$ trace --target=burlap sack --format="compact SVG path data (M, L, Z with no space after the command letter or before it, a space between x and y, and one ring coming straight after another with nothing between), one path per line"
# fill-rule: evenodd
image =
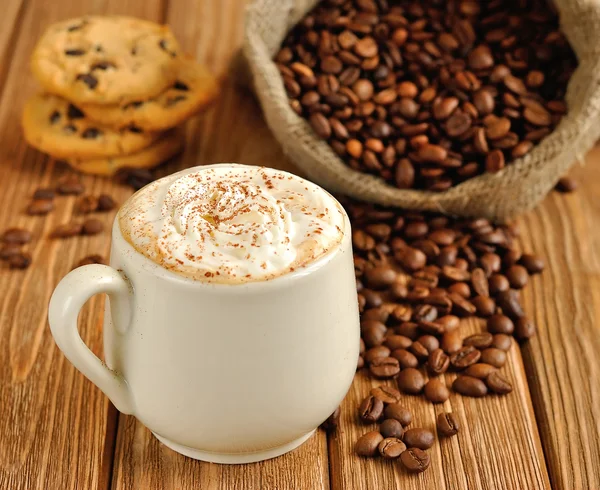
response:
M527 155L510 164L499 173L481 175L441 193L412 190L401 190L387 184L378 177L357 172L345 165L326 143L315 135L308 123L290 108L282 79L272 59L288 31L310 10L316 5L317 0L256 0L247 8L243 53L248 65L253 85L268 124L285 151L302 171L311 179L333 192L346 194L358 199L410 209L440 211L451 215L480 216L502 221L532 208L538 203L575 161L581 160L600 135L600 29L600 2L596 0L555 0L563 31L571 44L579 60L579 65L569 84L566 97L569 111L557 128Z

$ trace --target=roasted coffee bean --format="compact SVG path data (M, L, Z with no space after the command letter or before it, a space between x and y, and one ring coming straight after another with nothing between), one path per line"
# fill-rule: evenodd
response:
M372 457L378 454L378 448L379 444L384 440L383 436L377 431L372 431L366 433L358 439L355 445L355 451L359 456L366 457Z
M385 340L384 345L386 345L389 349L393 350L398 349L408 349L412 343L411 339L402 335L388 335Z
M357 362L357 368L355 369L359 370L361 369L365 366L365 362L363 357L361 356L359 356Z
M84 193L84 187L80 179L75 175L71 175L64 178L58 183L57 190L59 194L66 195L78 195Z
M406 446L399 438L393 437L388 437L381 441L378 446L378 450L381 456L387 459L393 459L397 458L406 450Z
M24 252L20 252L12 255L7 259L8 264L11 269L25 269L29 267L31 263L32 259L31 254Z
M438 349L440 344L438 339L432 335L427 334L419 337L417 340L420 344L424 346L427 351L427 357L432 352L437 349Z
M381 424L379 429L381 433L384 437L395 437L399 439L402 439L404 432L403 426L402 426L401 422L393 418L385 419Z
M509 281L511 287L515 289L520 289L524 287L527 283L528 279L528 273L524 266L518 265L512 265L506 272L506 276Z
M514 324L512 320L507 316L502 314L495 314L488 318L487 323L487 328L488 332L494 333L511 334L514 332Z
M493 274L489 279L490 294L497 294L501 292L506 291L511 287L508 280L504 275L500 274Z
M78 262L75 267L81 267L81 266L97 264L106 265L107 263L105 259L100 255L96 254L92 255L90 255L85 257Z
M32 235L30 231L20 228L10 228L3 232L0 236L0 240L6 244L26 244L32 241Z
M493 392L499 394L506 394L511 392L513 388L509 381L505 378L497 371L493 371L486 377L485 382L488 388Z
M21 245L17 244L6 244L1 246L0 247L0 260L8 260L12 256L20 254L21 250Z
M487 395L487 387L485 383L481 380L477 378L471 376L459 375L454 381L452 386L453 390L465 396L476 397L481 397Z
M517 338L522 341L527 340L535 335L536 331L536 327L532 320L525 316L523 316L515 320L515 329L514 333Z
M414 429L409 429L404 432L403 440L408 447L415 447L423 450L428 449L432 447L435 441L435 437L433 433L429 430L421 428L412 428Z
M494 334L493 339L491 346L498 349L502 350L506 352L509 351L512 345L512 337L508 335L504 334Z
M421 393L424 387L425 383L425 379L422 373L418 370L414 368L406 368L401 371L398 375L397 379L397 383L400 390L406 393L411 394L417 394Z
M53 189L41 188L35 191L33 195L33 199L36 200L50 200L54 199L55 195L55 191Z
M497 348L491 347L481 351L481 356L480 358L482 363L490 364L495 367L499 368L503 367L506 362L507 358L506 352Z
M450 361L452 365L457 369L463 369L469 366L478 362L481 356L481 352L473 346L465 346L460 349L454 353L450 355Z
M443 337L442 335L441 348L448 354L452 354L460 350L463 346L463 338L457 329L452 331L444 333Z
M575 191L578 187L578 182L574 179L570 177L561 177L558 181L555 187L555 190L562 193L570 193Z
M485 272L482 268L475 268L471 274L471 282L473 290L477 295L485 297L489 297L489 288L487 276Z
M372 361L369 366L369 370L372 375L378 378L383 379L391 378L397 376L400 372L400 368L399 361L391 356L386 358L377 358Z
M427 365L429 372L434 375L439 375L444 373L448 370L450 363L450 359L448 355L443 350L438 348L430 353L428 358Z
M369 423L375 422L379 420L383 414L384 404L380 399L372 395L368 395L361 403L359 407L359 415L360 419L364 422Z
M383 344L387 330L385 324L380 321L374 320L363 320L361 323L361 334L366 346L370 348L379 345Z
M105 194L100 194L98 197L97 209L95 210L102 212L110 211L116 208L117 204L115 200L109 195Z
M410 322L405 322L400 325L394 328L394 332L399 335L402 335L407 337L414 341L418 338L419 328L417 324Z
M339 424L341 410L339 406L319 427L328 432L334 432L337 428Z
M530 254L523 254L520 259L520 264L526 268L529 274L535 274L539 273L544 270L545 265L544 261L540 257Z
M146 185L154 181L155 179L151 171L147 169L135 168L121 168L116 175L116 180L131 187L135 190L139 190Z
M458 294L454 293L451 293L448 295L453 305L453 310L457 315L462 316L469 316L473 315L476 311L476 307L469 301L464 298Z
M409 448L401 453L400 458L401 461L406 470L413 473L420 473L425 471L430 465L430 457L428 453L418 448Z
M426 384L424 388L424 394L427 399L428 400L433 403L443 403L449 398L450 394L449 390L442 381L438 378L434 378L429 380Z
M412 353L404 349L397 349L391 352L391 356L399 361L400 366L402 369L411 368L416 368L419 364L417 357Z
M520 301L519 295L517 290L512 289L508 289L497 294L496 299L497 305L501 308L503 313L509 317L514 320L523 316L524 314Z
M28 206L26 212L30 215L38 215L36 216L46 215L54 209L54 204L52 200L48 199L34 199Z
M67 224L59 225L51 232L50 237L53 238L66 238L80 235L82 232L82 225L78 223L69 223Z
M491 372L496 370L497 368L488 364L482 363L477 363L470 366L462 372L462 374L480 379L485 379Z
M491 346L493 341L493 335L488 332L481 332L483 333L474 334L469 336L464 339L464 346L472 346L478 349L483 349Z
M100 233L105 229L103 224L100 220L94 219L89 219L83 222L82 229L82 234L87 235L95 235Z
M422 361L428 357L429 353L428 349L419 341L417 340L411 345L410 350L412 353L417 359Z
M494 300L488 296L477 296L471 300L472 304L475 306L478 316L484 317L488 317L494 314L496 310L496 304Z
M364 353L363 357L367 363L371 363L374 359L384 357L389 357L391 352L389 348L382 345L378 345L380 346L375 346L369 349Z
M93 212L98 209L98 199L94 196L89 195L87 196L82 196L78 201L76 205L76 210L80 213L85 214Z
M372 395L380 400L385 403L398 403L401 398L401 393L393 387L382 385L375 388L371 389L371 395Z
M405 427L409 425L412 421L412 415L410 411L404 407L396 403L397 404L391 404L386 406L384 410L384 417L387 419L393 419L397 420Z
M449 437L457 434L460 428L460 425L455 415L451 413L441 413L438 415L436 423L438 432L441 436Z
M443 325L445 332L450 332L458 328L460 324L460 319L453 315L446 315L437 319L436 323Z
M421 251L414 248L408 247L402 250L401 249L398 259L400 262L400 264L406 271L411 272L421 269L426 265L427 259L426 255Z

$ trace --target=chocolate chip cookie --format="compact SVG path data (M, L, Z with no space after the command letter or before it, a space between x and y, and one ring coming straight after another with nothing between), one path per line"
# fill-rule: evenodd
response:
M50 26L37 44L31 59L32 71L47 92L57 94L77 103L116 104L153 97L164 91L175 82L180 48L169 28L145 20L118 16L88 16L64 21Z
M68 159L67 163L80 172L97 175L108 176L114 175L119 170L125 168L152 168L168 160L179 153L183 149L184 143L184 133L179 129L172 129L167 132L150 146L136 153L122 156L90 159L86 160L72 159Z
M176 80L171 87L154 98L147 100L138 100L112 106L92 104L83 105L82 109L89 118L106 125L117 127L125 127L134 125L145 130L160 131L176 126L199 111L214 99L218 92L218 86L216 80L205 67L190 59L185 59L179 63Z
M46 94L39 94L34 96L26 103L23 114L22 124L26 140L34 147L51 155L56 158L93 158L123 155L138 151L148 146L161 135L157 132L145 132L134 126L119 130L115 130L98 124L89 120L79 108L67 101L57 96Z

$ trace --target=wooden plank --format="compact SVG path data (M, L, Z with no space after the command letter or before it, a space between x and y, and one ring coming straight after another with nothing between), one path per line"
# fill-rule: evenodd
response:
M551 193L540 208L521 220L522 230L526 230L521 239L525 250L533 250L546 257L548 265L543 275L535 280L535 285L524 293L528 311L534 311L539 335L523 348L523 355L553 488L564 490L600 488L600 358L600 198L600 148L596 148L586 157L586 167L577 166L572 174L580 181L581 190L569 195Z
M37 0L26 2L19 30L13 42L5 23L21 10L18 0L11 0L5 10L9 16L2 19L1 48L12 54L7 73L0 100L0 179L4 206L0 210L0 230L14 226L24 227L33 231L34 241L28 248L33 256L34 265L25 271L10 271L3 266L0 270L0 287L3 292L0 302L0 403L0 435L0 489L37 488L61 489L80 488L107 488L116 431L116 411L109 409L106 397L70 365L55 345L47 326L47 304L54 286L80 259L91 253L107 254L109 246L108 231L112 216L101 216L108 230L101 235L58 242L47 240L51 228L72 219L75 197L59 198L54 212L45 219L26 216L24 210L33 191L38 187L53 186L66 171L65 166L48 159L24 143L19 124L21 110L26 97L38 88L29 71L29 56L38 37L51 22L86 13L127 12L132 15L156 17L162 8L159 1L74 1L52 2ZM83 338L95 353L101 354L102 299L98 297L91 300L80 316L80 330ZM103 179L87 177L83 180L89 193L108 192L121 202L130 194L130 190Z
M297 489L309 488L313 490L329 488L326 436L320 431L301 447L279 458L260 463L240 466L227 466L202 463L182 456L161 445L142 424L133 418L121 416L119 422L119 430L115 459L113 488L121 490L142 488L147 489L234 489L238 490ZM262 119L259 107L248 93L226 80L221 96L212 109L188 124L186 151L181 159L160 170L164 174L195 165L219 162L238 162L287 169L291 168ZM220 75L227 69L230 60L241 42L244 1L200 2L189 0L170 3L167 13L167 20L185 49L194 54L199 61L206 63L213 72Z
M402 403L413 413L412 427L424 427L436 432L435 425L436 415L445 411L455 413L461 425L459 435L448 439L438 439L430 451L431 467L419 476L407 473L398 461L390 462L379 459L360 458L353 453L353 445L361 434L376 429L376 425L363 425L358 418L358 406L371 388L386 383L371 379L362 371L357 375L342 407L342 430L329 440L332 489L394 488L401 489L444 489L451 490L460 488L477 489L546 489L550 487L541 445L519 350L514 344L509 353L507 364L502 370L513 382L514 392L504 397L490 395L482 399L463 397L455 393L442 405L433 405L421 396L405 396ZM483 322L478 320L463 321L461 328L465 335L483 330ZM448 387L455 378L456 374L445 374L444 378Z

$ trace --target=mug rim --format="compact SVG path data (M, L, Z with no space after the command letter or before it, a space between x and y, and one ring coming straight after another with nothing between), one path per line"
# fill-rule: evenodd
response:
M172 271L158 264L140 252L123 236L119 224L119 211L115 216L112 227L111 250L111 258L113 252L118 247L125 252L125 256L130 260L134 258L140 261L141 268L163 279L190 287L206 288L224 291L238 292L244 289L258 289L281 286L294 282L312 274L325 266L330 262L348 245L348 250L352 255L351 238L351 225L347 212L335 197L331 196L340 207L344 216L344 230L342 238L337 244L317 259L294 270L269 279L237 283L214 283L200 281Z

